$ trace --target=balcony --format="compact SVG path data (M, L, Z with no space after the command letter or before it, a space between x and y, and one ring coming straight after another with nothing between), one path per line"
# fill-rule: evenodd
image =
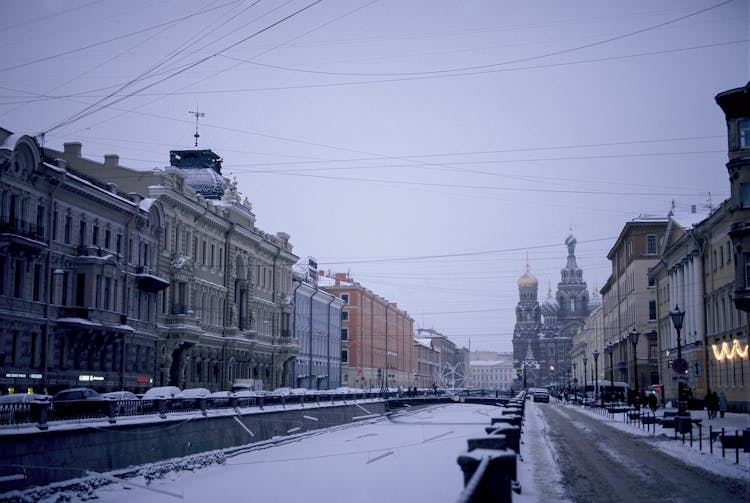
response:
M170 282L153 274L143 266L138 266L134 275L137 287L141 290L148 293L156 293L167 288Z
M28 252L40 252L46 250L46 244L44 241L44 228L20 219L11 219L0 222L0 247L6 247Z

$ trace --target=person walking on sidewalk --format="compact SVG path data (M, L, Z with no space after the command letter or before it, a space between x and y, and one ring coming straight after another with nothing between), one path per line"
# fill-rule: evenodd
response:
M726 397L723 391L721 391L718 396L718 400L720 416L722 418L724 418L725 413L728 409L728 405Z

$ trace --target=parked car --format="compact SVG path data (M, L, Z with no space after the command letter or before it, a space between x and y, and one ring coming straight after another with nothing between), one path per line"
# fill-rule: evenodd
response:
M200 406L199 399L203 398L208 399L211 393L207 388L190 388L181 391L173 396L172 405L171 403L173 409L181 409L186 410L195 409Z
M159 398L171 398L182 390L175 386L165 386L163 387L156 387L148 389L143 395L142 400L151 400Z
M57 419L62 418L69 418L99 416L105 414L104 398L95 391L89 388L70 388L57 393L51 398L53 417Z
M52 397L50 395L31 393L13 393L15 394L4 395L0 396L0 404L8 404L27 403L33 401L50 401Z
M271 396L289 396L291 393L291 389L287 387L282 387L276 389L271 392Z
M140 413L142 409L140 399L132 392L122 390L124 391L117 391L105 393L101 395L104 399L116 401L118 402L115 412L119 415L136 415Z

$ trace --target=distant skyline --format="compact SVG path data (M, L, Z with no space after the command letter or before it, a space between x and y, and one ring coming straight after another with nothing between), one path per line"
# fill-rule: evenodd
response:
M35 0L0 3L0 128L38 136L45 146L61 149L64 142L82 142L84 156L101 162L105 154L118 154L122 165L143 170L169 165L169 150L194 148L196 121L191 112L200 112L198 147L212 149L224 159L223 172L252 203L259 228L270 233L289 232L296 255L316 257L321 270L350 273L353 279L409 312L418 327L433 328L471 350L511 351L518 278L525 272L527 255L531 272L539 281L539 301L556 288L567 254L564 240L572 230L578 241L576 256L590 291L605 284L611 270L606 255L626 222L643 214L666 216L673 204L683 214L694 204L704 211L728 197L725 122L713 96L749 82L748 1L660 0L648 2L594 1L512 3L478 0L469 2L376 0L198 1Z

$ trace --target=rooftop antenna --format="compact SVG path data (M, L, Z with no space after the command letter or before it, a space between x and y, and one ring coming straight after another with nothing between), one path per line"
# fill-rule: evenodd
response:
M196 125L194 137L195 139L195 147L199 146L198 145L198 139L200 136L198 130L199 117L200 118L205 117L205 113L202 113L198 111L197 112L198 108L196 105L196 111L189 111L189 114L191 114L195 116Z

